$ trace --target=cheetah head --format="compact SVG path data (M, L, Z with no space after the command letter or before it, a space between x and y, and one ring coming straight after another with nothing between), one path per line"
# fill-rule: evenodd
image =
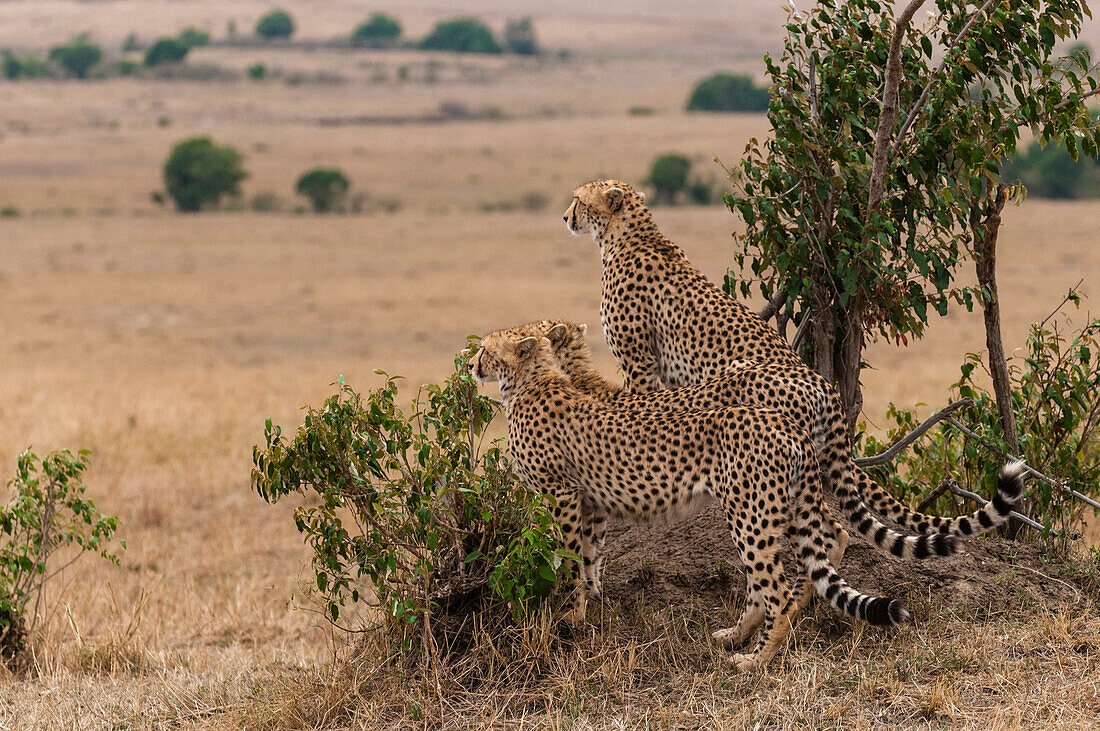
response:
M578 187L573 193L573 200L563 218L569 231L574 235L590 234L597 241L616 224L640 213L648 216L644 194L625 183L613 180L597 180Z
M591 356L586 339L587 325L561 320L541 320L521 326L495 331L492 335L515 341L527 338L546 338L549 342L551 351L560 369L567 374L572 374L575 369L573 365L580 365L587 368L591 368Z
M553 358L549 351L550 343L546 338L533 337L510 337L502 331L495 331L485 336L481 341L480 348L469 360L469 367L472 375L480 383L500 382L502 391L520 380L542 362Z

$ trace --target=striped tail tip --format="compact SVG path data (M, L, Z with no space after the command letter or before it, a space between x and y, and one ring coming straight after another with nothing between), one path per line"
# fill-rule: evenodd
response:
M896 626L906 621L910 616L903 601L897 599L881 598L874 598L870 602L865 615L865 620L872 625L881 626Z
M1027 465L1021 460L1017 460L1005 465L1001 471L998 480L997 492L1004 495L1007 500L1014 502L1021 496L1023 489L1023 477L1027 472Z
M954 555L959 549L959 544L956 536L950 534L934 533L921 536L914 540L912 557L916 559L924 559L933 555L942 557Z

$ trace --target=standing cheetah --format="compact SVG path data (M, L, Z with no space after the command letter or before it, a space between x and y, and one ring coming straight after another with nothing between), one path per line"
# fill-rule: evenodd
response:
M583 527L590 509L641 519L678 513L707 497L721 502L729 528L746 567L749 601L737 626L714 635L727 642L744 641L760 623L762 629L753 653L734 656L733 661L743 672L758 669L770 660L788 633L799 608L785 578L782 558L788 534L797 542L796 556L814 587L838 611L873 624L890 626L909 617L901 601L864 595L849 587L835 570L824 548L833 524L819 493L820 477L811 439L774 412L743 407L691 411L665 412L609 405L577 390L559 368L547 339L531 337L517 340L494 334L487 336L470 361L471 372L480 383L499 381L513 466L529 486L556 498L554 511L566 548L583 556ZM573 565L571 622L584 621L586 596L578 587L579 574Z
M774 410L792 425L809 433L817 449L823 470L833 485L843 509L858 532L883 551L908 559L950 555L957 550L955 535L985 532L1004 523L1023 486L1018 467L1004 470L992 502L966 516L950 519L924 515L905 509L907 515L917 517L916 526L933 526L938 532L913 538L900 535L884 526L866 508L857 493L868 493L867 484L874 484L834 437L837 432L829 427L842 418L838 398L822 377L803 367L802 374L786 365L741 363L722 376L690 386L648 394L630 394L602 377L594 366L586 338L586 326L563 321L545 320L497 332L495 336L518 340L530 337L547 338L559 367L579 391L611 405L662 410L709 409L731 406L746 406ZM599 596L605 517L597 512L586 529L590 532L590 573L586 577L591 595ZM833 563L839 566L842 546L838 555L830 550ZM832 533L842 535L844 530L835 524ZM886 513L893 519L897 513Z
M942 519L911 511L856 468L851 457L851 445L839 395L831 384L809 368L778 333L755 314L707 280L657 228L641 194L620 181L600 180L578 187L564 218L569 229L575 235L590 234L600 247L603 266L601 313L605 336L622 369L627 392L643 393L695 384L720 375L747 361L754 362L741 378L736 402L777 409L812 433L830 482L855 525L863 524L853 490L864 503L903 526L921 533L970 535L991 529L1005 521L1010 495L997 494L993 511L983 510L955 519ZM814 398L817 405L813 413L798 401Z

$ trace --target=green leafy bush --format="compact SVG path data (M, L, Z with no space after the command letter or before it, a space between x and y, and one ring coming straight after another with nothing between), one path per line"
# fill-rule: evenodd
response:
M54 47L49 54L49 58L63 68L66 72L79 79L86 79L90 69L100 62L102 58L102 50L81 37L65 45Z
M0 510L0 655L9 660L23 649L27 638L34 630L43 587L63 568L68 566L88 551L116 564L120 563L108 546L117 529L117 518L102 513L86 497L82 477L87 465L87 452L81 451L75 456L68 450L53 452L41 459L28 450L18 456L16 476L8 483L10 502ZM66 562L60 566L52 565L50 558L65 553Z
M692 92L687 105L688 111L741 112L767 111L770 97L767 88L757 87L748 76L736 74L718 73L701 81Z
M156 41L146 52L144 59L145 65L151 67L166 63L174 63L183 61L189 52L190 47L178 39L172 38L163 38Z
M135 61L127 59L122 59L118 61L117 69L119 76L130 76L136 74L140 67L140 65Z
M470 53L484 53L497 54L502 53L503 49L489 28L475 18L457 18L438 23L429 35L419 42L419 48L426 50L437 50Z
M250 79L259 81L267 77L267 68L265 64L261 63L256 63L251 65L247 69L247 73Z
M352 33L351 41L353 45L376 48L391 47L396 43L402 32L402 28L399 22L393 17L383 13L375 13L365 22L359 25Z
M239 195L239 184L248 176L242 167L242 157L234 148L218 145L208 138L199 137L186 140L175 146L165 164L163 173L167 192L175 201L178 209L185 212L194 212L206 207L217 206L225 195Z
M674 204L678 195L686 188L691 167L691 161L685 156L678 154L666 154L656 158L651 167L647 182L655 188L655 202L660 203Z
M1033 325L1024 356L1008 359L1021 455L1029 465L1064 485L1096 499L1100 496L1100 356L1100 319L1091 321L1082 331L1067 338L1058 326ZM910 500L945 478L961 479L977 492L992 495L1003 458L949 425L941 425L897 459L894 471L882 466L871 470L901 500ZM981 357L971 353L962 367L960 380L950 388L949 401L971 397L975 404L955 412L956 418L1007 454L1010 450L1004 441L995 396L976 382L984 367ZM1039 480L1031 480L1023 506L1017 508L1045 525L1046 533L1065 533L1065 526L1079 515L1082 503L1075 501L1061 489ZM920 423L915 413L891 405L887 416L896 422L886 442L907 434ZM931 507L935 513L950 514L969 512L975 506L961 502L953 495L944 495ZM866 452L882 452L886 445L871 437L867 441Z
M206 46L211 42L211 37L210 33L191 27L189 27L180 32L177 38L178 41L190 49L193 48Z
M350 187L350 182L340 170L324 168L316 168L303 174L298 180L296 186L296 192L309 198L314 211L320 213L330 212L339 206Z
M257 35L267 39L284 38L288 38L293 34L295 27L292 17L284 11L280 10L275 10L262 17L257 23L255 30Z
M563 558L572 557L559 547L557 529L544 497L523 487L509 468L499 440L483 449L484 430L493 414L493 404L478 393L463 353L455 358L455 372L441 385L421 386L408 414L397 408L397 379L388 376L384 385L362 396L339 379L339 391L319 409L309 408L295 438L289 439L268 419L265 429L266 448L255 447L252 486L271 504L288 495L310 495L310 500L295 509L295 524L312 549L316 592L328 616L336 623L348 603L363 600L381 609L385 625L409 648L417 625L426 633L437 615L478 607L501 619L520 620L554 589Z
M504 41L509 52L520 55L537 55L540 49L535 34L533 23L530 17L525 17L520 19L507 21L505 26Z

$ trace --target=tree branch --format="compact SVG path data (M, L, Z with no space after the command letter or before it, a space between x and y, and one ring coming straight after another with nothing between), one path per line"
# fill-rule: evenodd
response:
M929 429L940 421L950 418L950 414L961 407L973 405L973 399L965 398L951 404L922 422L918 427L898 441L888 449L880 454L855 459L855 463L861 467L873 466L886 463L892 460L902 451L919 438Z
M780 287L757 314L762 319L766 321L775 315L779 308L786 304L787 296L786 290Z
M1041 124L1049 120L1053 115L1074 103L1079 103L1089 98L1100 94L1100 88L1098 88L1079 95L1076 100L1072 99L1067 99L1055 105L1049 114L1045 114L1036 119L1034 124ZM1006 124L997 129L997 135L1007 132L1014 125Z
M977 494L962 488L952 480L945 480L946 489L957 495L967 498L984 507L988 502ZM1015 519L1032 528L1041 532L1045 528L1039 523L1013 510L1009 512L1010 517Z
M880 112L873 150L873 161L869 182L868 205L864 220L869 218L877 208L885 194L885 180L890 138L893 126L897 116L898 93L902 74L901 61L902 44L910 22L918 9L924 4L925 0L911 0L896 20L890 44Z
M982 7L975 12L961 30L944 51L944 57L940 64L930 77L921 94L904 121L891 148L891 153L896 153L905 136L917 117L935 81L945 68L951 53L958 45L976 21L996 0L986 0Z

